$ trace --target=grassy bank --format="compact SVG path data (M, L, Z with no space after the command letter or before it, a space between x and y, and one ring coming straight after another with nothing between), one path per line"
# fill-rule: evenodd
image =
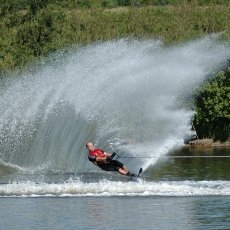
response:
M49 3L42 5L33 7L26 5L20 5L20 9L5 10L1 15L0 28L1 26L0 43L0 67L1 73L7 72L11 70L22 66L35 60L48 55L49 53L73 44L82 44L89 43L100 40L108 40L128 36L158 38L169 44L196 38L211 33L223 32L223 39L230 39L230 5L212 5L202 6L196 3L160 6L149 5L144 7L117 7L113 8L103 7L83 8L75 7L65 6Z

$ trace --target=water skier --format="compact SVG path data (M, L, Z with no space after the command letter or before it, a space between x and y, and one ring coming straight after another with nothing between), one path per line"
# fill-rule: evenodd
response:
M102 169L102 170L107 171L116 171L123 175L134 177L137 177L137 175L130 173L126 167L125 168L124 164L117 160L113 160L113 157L117 154L113 153L114 154L108 153L100 149L95 147L92 142L88 142L86 145L86 147L88 150L89 151L88 156L89 161L90 161L94 164Z

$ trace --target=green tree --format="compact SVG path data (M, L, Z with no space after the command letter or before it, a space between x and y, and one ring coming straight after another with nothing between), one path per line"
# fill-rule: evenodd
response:
M218 73L216 77L211 80L208 84L205 84L196 99L196 113L194 123L198 136L203 137L209 137L215 140L226 141L230 136L230 67L226 71L222 71Z
M21 46L28 50L28 52L32 52L35 57L42 55L42 50L46 43L50 42L52 38L53 24L51 15L47 13L43 12L42 15L40 15L25 25L22 26L18 31L16 37L16 43Z
M47 5L49 1L50 0L31 0L30 3L30 10L33 15L35 15L37 12L38 11L41 9L44 9Z

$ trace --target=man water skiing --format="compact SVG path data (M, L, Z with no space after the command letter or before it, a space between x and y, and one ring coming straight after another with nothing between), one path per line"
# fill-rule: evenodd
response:
M137 175L130 173L126 167L125 168L124 164L116 160L112 160L115 155L115 153L111 154L112 153L107 153L102 150L95 147L92 142L88 142L86 145L86 147L89 151L88 156L89 161L90 161L94 164L102 169L102 170L107 171L117 171L122 175L124 175L133 177L137 177Z

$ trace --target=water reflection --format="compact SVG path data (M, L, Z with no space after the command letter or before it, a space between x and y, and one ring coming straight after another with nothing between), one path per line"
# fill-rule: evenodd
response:
M203 225L203 229L230 229L230 217L229 213L230 207L230 201L221 197L202 197L194 200L192 208L192 222L198 226L200 230Z
M230 157L221 157L224 156L230 156L230 148L206 148L200 149L183 148L172 151L167 157L158 160L156 165L152 166L146 173L148 174L150 180L230 180L230 172L229 168L230 162ZM185 158L182 156L191 156L191 158ZM181 156L177 158L175 156ZM216 157L209 157L214 156Z

